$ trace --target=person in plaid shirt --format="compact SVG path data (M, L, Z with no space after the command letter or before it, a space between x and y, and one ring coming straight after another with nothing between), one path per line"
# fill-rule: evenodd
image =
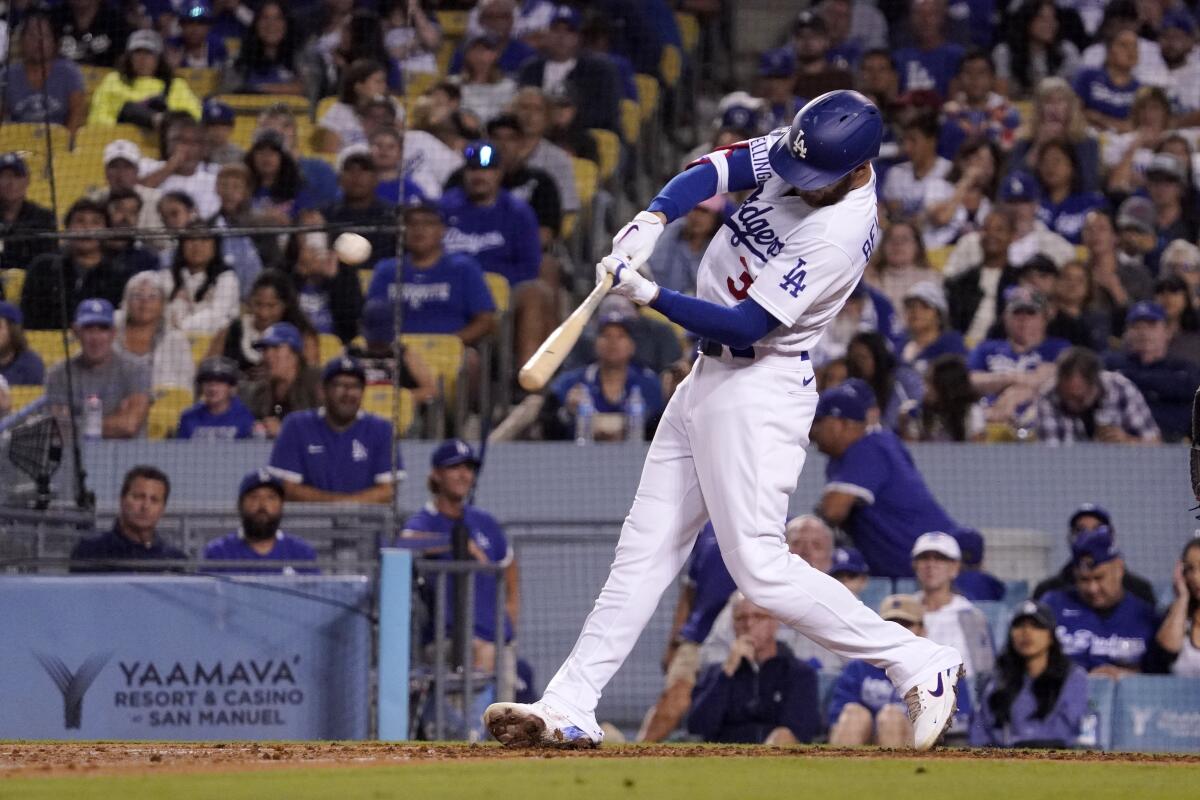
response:
M1099 357L1091 350L1072 346L1057 359L1056 379L1040 396L1037 405L1037 430L1040 441L1065 444L1081 441L1091 441L1123 443L1160 443L1161 435L1146 401L1133 382L1119 373L1103 370Z

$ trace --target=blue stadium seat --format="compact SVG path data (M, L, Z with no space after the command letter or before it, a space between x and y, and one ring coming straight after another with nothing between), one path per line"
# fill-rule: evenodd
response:
M894 593L913 594L918 591L918 585L915 578L898 578L893 579Z
M1175 752L1200 752L1200 679L1150 675L1138 675L1121 679L1116 686L1112 730L1112 749L1119 750Z
M1173 585L1171 581L1156 581L1153 584L1157 607L1161 610L1167 609L1175 599L1175 595Z
M1010 608L1027 599L1030 594L1030 588L1027 580L1010 580L1005 582L1005 595L1002 601L1010 607Z
M871 577L860 597L861 600L865 605L873 610L878 610L880 605L885 597L892 593L892 586L891 579L878 577Z
M1106 677L1088 677L1090 721L1085 718L1084 729L1081 733L1080 745L1090 749L1108 750L1112 748L1113 712L1115 699L1116 681Z
M1004 601L979 601L974 604L986 615L988 623L997 651L1003 648L1007 638L1007 632L1013 606Z

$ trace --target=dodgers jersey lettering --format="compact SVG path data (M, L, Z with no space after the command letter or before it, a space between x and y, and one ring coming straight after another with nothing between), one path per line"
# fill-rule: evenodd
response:
M867 184L852 191L833 207L811 208L768 164L769 147L787 132L787 128L747 141L758 188L740 205L709 244L697 272L697 297L730 308L749 296L781 322L781 326L756 343L778 353L795 354L815 348L825 328L839 312L860 279L874 249L879 232L874 173ZM719 150L704 157L723 175L728 175L728 150ZM718 179L718 192L724 188Z

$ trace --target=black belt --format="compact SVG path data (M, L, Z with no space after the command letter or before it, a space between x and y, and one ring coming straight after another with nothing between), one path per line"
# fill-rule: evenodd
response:
M699 350L704 355L719 358L723 355L726 346L714 340L705 338L699 340ZM757 356L755 350L752 346L747 348L728 348L731 356L737 358L753 359ZM801 361L809 361L809 352L801 351L800 356Z

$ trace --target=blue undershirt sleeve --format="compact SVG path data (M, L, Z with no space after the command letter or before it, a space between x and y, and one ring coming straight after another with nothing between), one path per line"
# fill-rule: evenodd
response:
M720 193L743 191L756 187L757 183L748 146L729 150L719 151L694 164L670 180L649 205L647 211L664 213L670 222L682 216L700 203ZM724 158L728 173L727 185L722 191L718 185L719 172L712 162L712 158Z
M661 287L657 296L650 306L694 334L717 341L731 348L738 349L749 347L780 325L778 320L750 297L735 306L725 307Z

